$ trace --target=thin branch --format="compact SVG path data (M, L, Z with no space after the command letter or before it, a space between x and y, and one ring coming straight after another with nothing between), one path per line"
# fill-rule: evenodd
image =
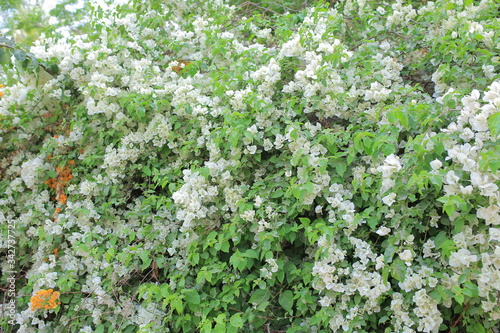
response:
M0 47L5 48L12 50L19 50L23 52L24 52L25 56L31 60L33 61L34 60L36 61L38 66L40 67L46 72L50 75L54 77L56 76L56 73L47 68L42 64L35 58L28 53L21 49L16 48L9 45L4 44L0 44Z

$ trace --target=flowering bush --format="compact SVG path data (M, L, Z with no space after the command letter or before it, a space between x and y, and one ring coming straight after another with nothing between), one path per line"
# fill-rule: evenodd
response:
M323 3L275 16L255 15L223 1L133 1L112 6L94 5L91 34L75 36L46 35L25 53L6 38L1 39L5 70L2 77L0 144L0 221L16 221L18 310L14 325L18 332L274 332L492 332L499 322L500 264L499 144L500 126L500 24L495 1L345 1ZM30 310L28 294L44 288L58 289L61 305L55 316ZM2 236L0 247L5 252L9 245Z

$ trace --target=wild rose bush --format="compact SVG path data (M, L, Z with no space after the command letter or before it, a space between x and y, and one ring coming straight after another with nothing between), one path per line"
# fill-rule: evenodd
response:
M324 3L276 16L256 15L221 1L133 1L105 8L94 5L91 24L93 33L84 36L46 35L26 53L5 37L1 39L4 67L1 92L0 213L3 234L7 235L6 223L16 223L16 316L3 318L2 327L22 332L493 332L500 319L499 139L500 129L500 26L496 1L347 1ZM48 289L57 292L59 306L34 310L29 299ZM1 284L7 285L8 265L3 263ZM7 237L1 237L2 254L7 255Z

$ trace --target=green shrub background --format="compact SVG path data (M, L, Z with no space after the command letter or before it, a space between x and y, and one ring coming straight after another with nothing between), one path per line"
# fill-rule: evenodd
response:
M8 257L9 239L15 238L16 316L0 318L2 329L20 332L493 332L499 322L500 264L499 163L500 105L500 25L497 1L347 1L307 3L133 0L108 7L92 6L89 35L70 35L57 31L45 34L27 51L7 37L0 37L1 82L0 115L0 211L2 256ZM43 288L61 292L57 309L31 311L30 297ZM7 290L10 260L2 263L1 290Z

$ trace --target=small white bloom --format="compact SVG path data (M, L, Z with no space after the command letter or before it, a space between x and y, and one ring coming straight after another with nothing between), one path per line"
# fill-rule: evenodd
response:
M259 196L258 195L255 199L255 203L254 203L256 207L260 207L262 205L263 201L263 199Z
M450 170L447 174L445 180L446 183L452 185L456 184L460 179L455 173L453 170Z
M437 159L430 162L431 167L433 170L437 170L441 168L443 165L441 161Z
M376 265L375 269L378 270L384 267L385 266L384 257L385 256L381 255L377 257L375 263L376 261Z
M321 298L319 302L322 307L325 307L330 306L331 302L331 299L329 297L325 296L322 298Z
M450 256L449 261L449 265L456 268L461 267L467 267L473 262L477 262L477 255L471 255L470 251L466 249L461 249L456 252L453 252Z
M391 206L395 201L396 195L397 197L396 193L393 192L391 193L383 198L382 197L382 202L388 206Z
M489 231L490 238L489 236L490 241L500 241L500 229L496 228L490 228Z
M247 147L249 153L253 155L254 154L255 154L257 150L257 146L256 145L252 145Z
M256 125L255 124L250 127L248 129L247 127L247 131L252 132L250 133L254 134L258 133L258 130Z
M381 236L385 236L388 235L391 231L391 229L384 226L383 226L377 230L376 233Z
M410 250L406 249L401 253L399 255L400 259L406 262L408 262L412 261L413 257L412 252Z
M383 177L390 177L393 173L397 172L402 169L402 166L399 157L393 154L390 155L385 158L383 165L377 168L377 171L381 172Z

